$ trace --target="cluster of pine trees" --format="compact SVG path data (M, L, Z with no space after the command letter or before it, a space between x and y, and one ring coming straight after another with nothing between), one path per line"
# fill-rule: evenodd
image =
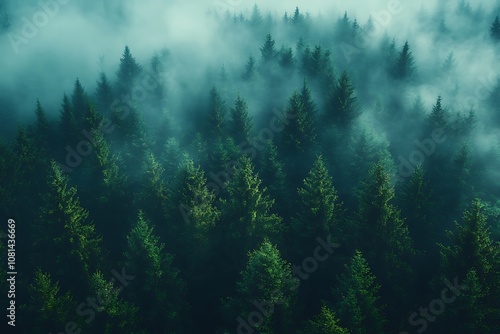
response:
M147 65L139 64L126 46L115 77L102 72L92 93L77 79L71 93L63 95L58 118L43 108L43 97L35 105L36 122L28 126L20 126L14 139L0 141L0 212L16 220L18 276L18 328L24 333L68 332L68 327L90 333L256 333L352 334L401 332L456 333L497 333L500 322L500 191L491 171L500 167L500 149L493 144L477 146L483 126L474 109L453 110L437 92L433 106L426 106L421 97L408 104L407 93L424 81L408 41L399 45L386 35L376 41L375 51L363 53L364 60L349 67L324 44L310 44L315 21L298 10L279 21L261 15L257 5L248 19L243 15L218 18L222 30L251 34L261 41L234 71L225 67L206 76L201 96L187 89L182 96L170 96L164 78L168 73L168 54L155 55ZM334 43L351 42L357 34L374 28L372 19L362 26L344 14L330 31ZM368 80L375 70L388 87L387 94L373 99L375 85ZM285 30L293 43L278 47L271 32L278 27ZM0 290L6 291L6 256L1 256ZM439 70L441 75L454 75L452 55ZM180 113L171 111L174 100L190 101ZM439 302L443 289L458 282L458 288L448 288L447 303ZM493 38L498 39L498 16L490 31ZM493 92L486 111L496 111ZM0 239L1 254L7 253L5 239ZM408 167L418 151L423 158ZM498 126L498 119L488 126Z

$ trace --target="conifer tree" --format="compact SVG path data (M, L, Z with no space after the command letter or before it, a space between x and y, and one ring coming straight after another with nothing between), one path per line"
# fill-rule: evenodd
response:
M226 107L225 103L217 89L213 87L210 93L210 98L206 126L208 132L207 135L207 139L214 140L218 138L220 139L225 136L226 130L225 118L226 114Z
M495 19L490 28L490 34L493 40L497 42L500 41L500 20L498 14Z
M43 198L44 203L40 210L39 223L36 227L38 232L35 239L35 250L40 251L37 263L43 269L48 271L66 287L82 288L87 284L91 274L102 263L100 246L101 238L95 234L93 223L88 221L89 212L81 207L76 188L68 185L68 177L63 175L61 170L53 160L48 181L49 189ZM49 259L44 256L45 252L49 252L55 256Z
M164 251L165 244L159 242L158 237L153 233L153 229L143 213L139 212L138 221L127 236L128 247L124 254L125 258L124 265L128 274L134 277L125 291L129 298L139 309L137 316L139 320L139 327L150 331L167 333L183 333L189 323L186 318L186 311L188 307L185 299L186 285L180 276L180 272L173 266L173 256Z
M258 27L262 22L263 21L261 13L259 8L257 4L254 4L252 11L252 13L250 19L250 25L253 27Z
M125 47L123 54L120 60L120 64L117 73L118 81L117 86L119 95L125 94L125 95L129 94L133 86L134 82L138 77L142 70L141 66L137 63L135 59L132 55L128 46Z
M36 137L45 142L44 145L47 145L51 143L51 127L47 118L45 111L42 106L39 100L37 99L36 107L35 111L36 119L35 131Z
M291 153L302 153L309 149L316 141L315 118L314 109L310 110L313 105L308 94L308 90L306 85L304 85L302 96L296 91L295 91L289 101L289 105L285 112L285 118L290 121L285 126L283 133L283 147L285 155L289 155ZM304 102L309 103L307 110Z
M16 322L16 327L21 327L21 331L25 330L35 333L45 333L53 331L56 329L64 329L68 320L74 318L74 311L77 306L72 295L68 292L63 294L60 290L58 282L53 282L50 273L37 269L35 273L33 282L28 287L30 299L28 304L21 306L20 315L21 320ZM82 326L82 322L78 321L77 326Z
M238 95L234 105L230 112L231 114L231 119L229 123L229 135L234 139L235 144L239 145L243 143L249 143L252 127L252 119L248 114L248 110L246 102Z
M349 331L339 325L339 321L335 313L331 309L326 306L322 306L319 314L315 316L313 320L309 320L306 325L304 330L299 333L301 334L349 334Z
M387 166L382 161L374 165L360 195L360 207L358 213L358 219L360 230L359 246L372 266L375 274L381 281L383 288L384 296L388 295L392 298L403 295L413 281L407 277L411 276L410 262L414 256L414 252L406 223L400 215L400 211L391 203L395 192Z
M138 320L137 316L138 308L129 302L124 301L120 293L122 288L118 288L113 281L107 281L101 272L98 271L92 275L90 283L91 289L91 295L96 297L98 308L94 319L90 325L95 333L98 331L106 334L110 334L118 332L130 334L135 333L141 333L137 327Z
M337 298L336 307L341 325L348 329L351 334L367 334L369 333L378 334L386 333L385 328L386 322L383 315L382 308L379 295L380 285L376 284L376 278L372 273L370 267L360 251L356 250L350 262L345 265L345 270L338 278L338 284L335 289L334 293Z
M408 42L406 41L403 47L396 60L395 66L393 70L393 74L395 78L400 79L411 79L416 69L415 64L414 58L409 46Z
M360 114L360 110L354 87L351 82L348 73L344 71L335 86L331 88L327 96L327 104L324 119L325 127L328 127L334 124L342 128L350 127L354 121Z
M256 61L254 57L253 56L249 56L248 61L247 61L244 73L242 74L242 78L247 81L253 79L255 75L256 70L255 69L256 65Z
M271 35L272 34L268 34L267 33L265 42L263 45L260 49L263 62L267 63L274 60L275 59L277 55L277 51L275 48L275 42Z
M109 82L105 73L101 71L99 81L97 82L97 86L95 95L96 95L97 106L100 113L105 115L109 114L110 109L114 99L113 92L112 88Z
M67 144L71 144L76 143L80 135L80 131L84 129L79 129L77 124L77 120L75 115L74 110L67 95L64 94L61 112L60 115L60 130L63 135L63 139Z
M77 77L74 87L71 100L74 114L77 125L83 128L85 126L84 122L89 106L89 102L87 94L85 90L81 84L80 80Z
M281 67L287 70L292 70L295 64L295 60L291 46L287 48L283 46L280 52L280 56L279 63Z
M255 307L253 302L257 301L266 305L274 310L263 315L263 322L257 326L260 333L275 333L279 328L285 332L291 331L290 324L291 309L294 305L295 289L298 283L296 278L292 275L291 265L284 260L276 246L267 240L264 240L259 247L248 254L248 261L245 269L241 273L241 278L237 284L237 302L240 310L239 314L247 314Z

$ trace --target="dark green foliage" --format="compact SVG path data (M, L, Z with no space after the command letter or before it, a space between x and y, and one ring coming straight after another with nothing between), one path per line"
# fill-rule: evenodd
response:
M302 153L309 149L316 141L315 118L314 108L305 82L302 94L295 91L289 101L289 105L285 112L285 117L288 121L283 132L283 140L282 144L285 154L296 153ZM305 101L308 105L304 105Z
M360 251L356 251L349 264L345 264L345 270L339 278L334 293L336 297L335 308L340 319L340 325L348 329L350 333L357 334L369 334L367 333L379 334L386 333L385 328L386 322L384 318L379 293L380 287L376 282L376 277L372 274L367 262Z
M234 142L238 145L249 142L252 128L252 120L248 113L248 108L246 102L238 95L234 105L230 112L231 118L229 125L229 135L233 138Z
M490 34L493 40L497 41L496 42L500 41L500 22L498 14L495 19L490 28Z
M163 250L165 245L159 242L158 238L153 232L153 228L140 211L137 222L127 237L128 247L125 253L124 267L129 275L134 277L127 288L126 292L127 298L139 307L138 316L140 328L155 332L183 333L183 328L189 327L189 323L185 317L188 307L185 299L186 287L185 282L181 279L179 271L173 267L173 256Z
M117 90L119 95L125 94L129 94L132 88L135 81L140 74L142 70L141 66L137 63L135 59L132 55L128 46L126 46L123 53L122 57L120 60L120 65L118 70L116 74L118 79L117 86Z
M272 34L268 34L267 33L265 42L263 45L260 49L263 62L266 63L273 61L276 57L277 55L277 51L275 48L275 42L271 35Z
M360 110L357 98L355 94L354 87L351 82L348 73L344 71L335 86L331 87L327 97L327 103L324 118L324 126L328 127L332 125L336 125L340 127L346 127L351 126L354 121L360 114Z
M247 61L244 73L242 74L242 78L245 80L250 80L254 78L256 71L256 61L254 57L253 56L249 56L248 61Z
M341 327L338 322L339 322L335 314L332 310L325 306L323 306L319 314L315 316L313 320L309 320L304 330L299 333L302 334L349 334L349 331L346 329Z
M406 41L401 51L396 59L393 70L393 76L398 79L404 80L411 79L415 72L416 67L415 66L415 61L412 53L409 46L408 42Z

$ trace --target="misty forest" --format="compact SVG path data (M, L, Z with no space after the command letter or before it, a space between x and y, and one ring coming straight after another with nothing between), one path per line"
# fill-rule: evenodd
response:
M1 252L0 286L5 333L197 333L328 334L499 333L500 321L500 7L499 1L338 1L287 1L277 4L222 0L189 3L176 0L78 2L55 0L17 2L0 0L0 174Z

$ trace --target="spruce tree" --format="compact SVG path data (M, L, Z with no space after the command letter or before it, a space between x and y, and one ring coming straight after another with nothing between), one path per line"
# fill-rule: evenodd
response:
M384 306L380 304L380 298L379 294L380 286L376 282L376 278L372 273L370 267L360 251L356 250L350 262L345 265L345 270L338 278L338 283L333 293L337 298L335 310L337 310L341 325L346 328L353 334L379 334L386 333L385 329L386 321L384 318L382 309Z
M242 74L242 78L247 81L253 79L255 75L256 71L256 61L254 57L253 56L249 56L248 61L247 61L244 73Z
M231 119L229 123L229 135L234 139L235 144L239 145L245 143L249 143L252 127L252 120L248 113L248 108L246 102L238 95L234 105L230 112L231 116Z
M43 269L48 271L67 288L71 287L80 289L87 284L91 274L102 263L100 246L101 238L95 234L93 223L88 220L89 212L81 207L76 188L69 186L69 178L63 175L61 170L53 160L52 163L48 182L49 190L43 197L44 203L40 210L39 222L36 227L35 248L38 252L36 263ZM55 256L49 259L44 256L45 252L49 252Z
M394 66L393 73L394 77L398 79L411 79L414 74L416 68L415 65L415 61L412 53L409 46L408 42L406 41L402 49L397 58Z
M96 93L95 93L97 104L98 109L101 114L108 115L112 104L114 99L113 92L111 85L109 82L105 73L101 71L99 80L97 83Z
M186 318L188 306L185 299L186 285L182 279L179 272L173 265L173 256L163 250L165 246L154 233L149 221L145 218L143 213L139 212L138 220L127 237L128 246L124 255L125 259L124 264L127 273L134 277L125 291L127 296L139 309L137 316L139 328L143 328L151 332L174 333L181 333L190 325Z
M500 41L500 20L498 14L495 19L490 28L490 34L493 40L497 42Z
M309 320L306 325L304 330L298 334L349 334L349 331L339 325L339 321L335 313L331 309L326 306L322 306L319 314L315 316L313 320Z
M275 42L271 35L272 34L268 34L267 33L265 42L263 45L260 49L263 62L266 63L273 61L276 57L277 55L277 51L275 48Z
M132 55L128 46L125 46L123 54L120 60L119 68L116 74L118 78L117 89L119 95L125 94L125 95L129 94L133 86L134 82L140 74L142 70L141 66L140 66Z
M344 70L336 85L331 88L327 96L327 103L324 118L324 126L329 127L333 125L336 125L342 128L350 127L358 116L360 115L360 109L357 97L355 94L355 89L350 80L348 73Z

